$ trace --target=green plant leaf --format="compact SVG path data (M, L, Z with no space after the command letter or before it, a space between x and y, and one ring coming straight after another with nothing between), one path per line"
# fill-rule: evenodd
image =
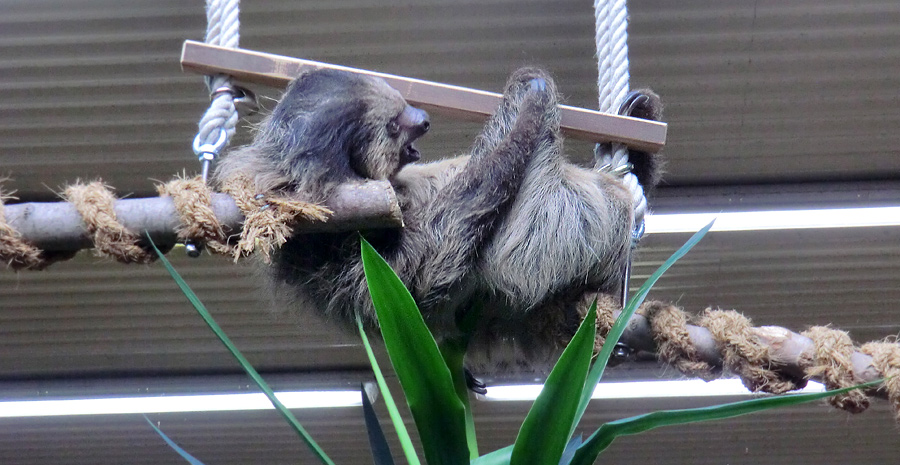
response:
M483 309L482 303L478 302L468 311L461 314L456 323L461 335L444 341L438 346L451 375L455 391L463 405L465 412L466 437L469 448L470 459L478 458L478 449L473 414L470 403L469 393L464 362L469 343Z
M279 413L298 434L314 454L323 464L334 465L334 463L306 431L294 416L277 398L271 389L216 322L200 300L148 236L146 236L159 258L183 293L210 328L231 353L243 369L264 393Z
M514 445L510 445L505 447L481 456L471 461L471 465L509 465Z
M510 465L555 465L559 463L569 438L576 412L589 368L594 345L596 329L596 300L588 311L578 330L569 343L548 377L541 391L529 412L517 436L510 461Z
M144 418L156 432L166 443L171 448L189 463L193 465L204 465L202 462L194 457L178 445L166 435L145 415L143 415Z
M405 394L422 442L426 461L431 465L459 465L469 463L464 407L455 390L450 372L434 339L427 327L411 295L391 268L366 240L361 238L361 250L366 278L381 330L386 349Z
M380 368L362 324L361 320L357 317L357 324L362 341L374 373L376 381L383 398L390 417L398 436L403 451L410 465L419 465L420 463L408 432Z
M559 462L559 465L569 465L574 457L575 453L579 447L583 444L583 438L581 434L573 436L567 444Z
M591 465L602 451L607 448L618 436L638 434L658 427L684 424L730 418L775 408L789 406L817 400L859 389L869 388L881 384L883 380L879 380L852 387L819 393L773 396L707 407L688 409L659 411L610 422L601 426L577 451L571 465Z
M369 442L373 457L374 465L394 465L393 458L384 433L379 422L373 406L366 391L364 386L361 385L360 391L362 398L364 416Z
M569 435L571 436L581 419L589 403L595 387L602 377L615 346L624 332L630 319L643 302L651 289L663 274L678 260L686 254L709 232L715 221L715 219L696 233L682 246L667 259L643 284L638 291L629 301L616 320L609 332L598 356L591 369L584 387L572 427Z
M474 419L469 400L469 392L465 374L464 360L467 346L466 342L454 339L446 341L439 346L441 353L450 372L455 393L464 407L465 419L466 438L468 446L470 459L478 458L477 441L474 425Z

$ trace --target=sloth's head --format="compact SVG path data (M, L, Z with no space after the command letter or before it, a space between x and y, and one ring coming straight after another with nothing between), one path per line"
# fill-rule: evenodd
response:
M379 78L330 69L321 69L305 73L292 82L271 116L260 128L256 143L270 146L277 155L279 168L292 179L300 181L312 175L323 176L340 181L349 177L359 177L378 180L390 179L405 165L421 158L413 143L428 131L430 125L427 113L408 105L401 95ZM327 166L327 172L316 169Z

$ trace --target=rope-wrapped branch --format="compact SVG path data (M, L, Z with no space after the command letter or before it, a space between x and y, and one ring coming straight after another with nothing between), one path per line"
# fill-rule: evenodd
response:
M201 179L177 179L158 188L163 197L116 200L109 188L100 182L70 186L64 193L69 202L0 205L0 258L14 269L39 269L82 248L94 247L101 253L126 263L144 263L152 259L141 239L144 231L163 249L185 239L207 244L214 252L231 254L237 258L255 250L266 256L295 231L337 231L402 226L402 217L393 190L386 181L341 185L323 207L271 192L257 192L251 182L237 178L222 186L230 194L211 193ZM741 377L748 389L779 394L803 387L808 379L816 379L832 390L886 377L885 388L871 393L889 400L900 418L900 346L895 341L875 342L856 347L845 332L818 326L800 334L778 327L753 327L748 319L734 311L707 310L695 319L669 303L648 302L632 318L620 342L633 350L651 352L689 376L710 380L728 371ZM855 413L868 407L868 399L860 391L833 398L832 405ZM606 335L620 306L610 298L600 302L599 334Z
M661 361L675 367L688 377L712 380L727 372L739 376L747 388L755 392L783 393L804 387L808 379L820 381L829 389L837 389L886 378L885 386L868 394L889 399L900 422L900 345L896 340L871 342L857 348L845 332L827 327L813 327L802 333L796 333L784 328L772 326L753 327L749 319L737 312L707 309L695 318L671 304L657 301L644 303L630 320L620 342L632 350L655 353ZM829 400L836 407L856 414L868 408L867 396L858 390ZM598 311L606 316L598 320L609 321L619 314L618 304L610 299L598 301ZM597 327L602 331L609 324Z
M246 222L245 217L254 217L251 227L257 228L256 235L248 240L252 244L266 243L270 230L267 226L270 220L283 226L275 232L282 235L297 231L345 231L402 226L402 216L392 187L385 181L346 184L337 188L335 194L322 206L241 188L238 181L233 187L232 195L209 192L201 181L177 179L159 188L164 197L115 200L109 189L101 183L77 184L66 189L66 196L71 202L25 203L0 206L0 259L13 269L41 269L61 255L96 246L98 252L127 263L147 261L135 255L134 245L146 248L141 239L146 232L160 248L170 247L180 240L191 239L210 244L216 251L224 252L222 244L228 242L229 236L239 234ZM302 214L300 219L287 221L282 214L286 211ZM245 253L253 246L244 246L237 253ZM280 238L272 236L276 246Z

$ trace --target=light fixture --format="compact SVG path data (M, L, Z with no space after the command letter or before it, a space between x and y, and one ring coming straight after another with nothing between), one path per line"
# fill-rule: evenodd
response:
M709 382L699 380L678 380L627 382L599 383L595 389L591 399L659 398L666 397L736 396L747 396L752 395L738 379L722 379ZM484 399L491 401L530 401L535 399L542 389L542 384L528 385L490 386ZM796 392L824 392L824 386L816 382L809 382L806 388Z
M715 218L716 221L711 231L735 231L758 230L826 228L881 226L900 226L900 207L870 207L868 208L857 208L736 212L677 214L651 214L646 217L646 233L683 233L696 232Z
M19 417L83 415L183 412L227 411L274 409L272 405L263 393L243 393L237 394L189 395L165 396L40 400L16 401L0 402L0 417ZM361 391L286 391L275 393L279 400L287 407L292 409L309 408L344 407L361 405Z

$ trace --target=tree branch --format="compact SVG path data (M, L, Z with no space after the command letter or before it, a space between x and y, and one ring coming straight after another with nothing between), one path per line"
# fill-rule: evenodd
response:
M300 223L295 226L295 231L349 231L360 229L393 228L402 226L402 215L393 189L387 181L370 181L365 183L341 185L325 205L335 213L326 223L314 222ZM73 251L92 247L90 237L80 216L72 204L65 202L11 204L5 206L6 221L14 229L20 233L25 241L43 250L52 251ZM123 199L116 201L115 210L118 221L131 231L141 235L145 230L160 247L176 243L176 230L181 224L171 197L154 197L135 199ZM233 234L240 230L244 217L231 198L225 194L213 194L212 207L216 216L228 234Z

